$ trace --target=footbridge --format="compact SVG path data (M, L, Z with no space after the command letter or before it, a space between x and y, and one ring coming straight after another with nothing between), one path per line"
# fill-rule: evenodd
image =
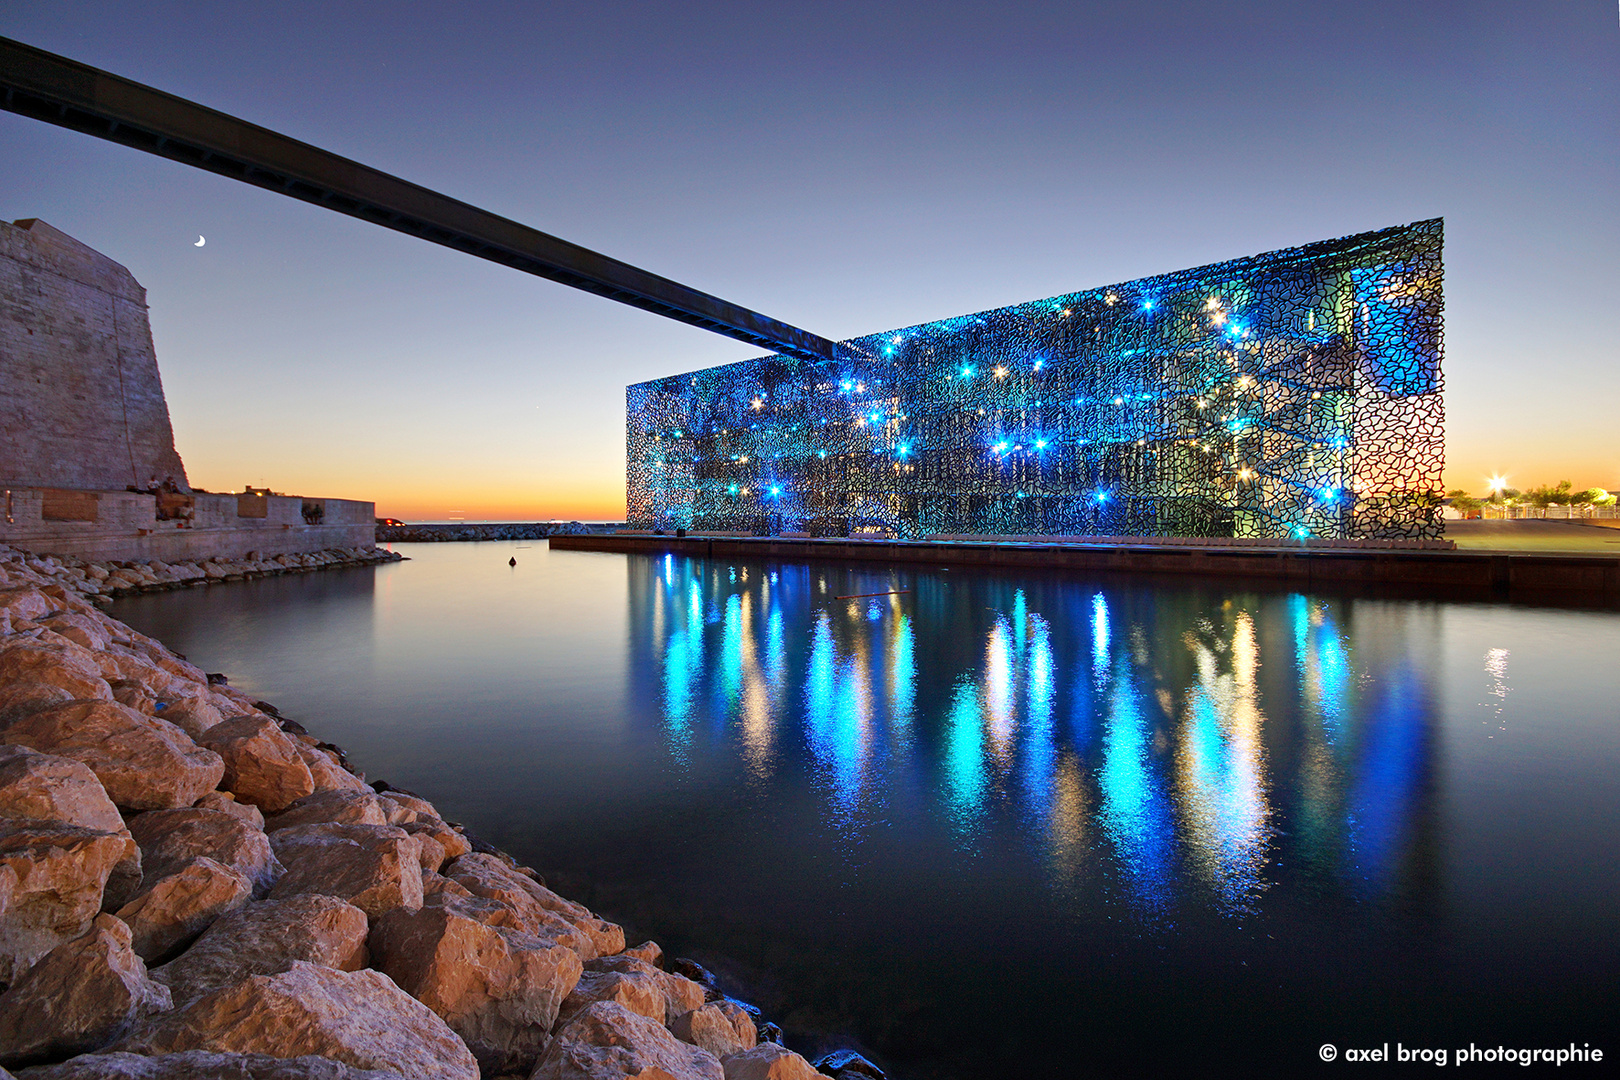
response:
M203 169L761 347L766 350L810 360L839 358L841 345L698 290L270 130L139 83L0 36L0 103L4 109Z

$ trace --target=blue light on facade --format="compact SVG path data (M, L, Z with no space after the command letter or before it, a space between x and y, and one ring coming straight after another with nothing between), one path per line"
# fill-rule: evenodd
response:
M851 340L837 363L772 356L632 386L627 391L629 521L635 527L925 536L932 533L1277 537L1433 537L1441 534L1435 499L1443 462L1441 221L1434 220ZM769 503L734 496L772 491Z

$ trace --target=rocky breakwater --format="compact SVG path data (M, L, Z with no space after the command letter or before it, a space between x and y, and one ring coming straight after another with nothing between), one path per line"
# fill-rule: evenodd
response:
M0 544L0 560L22 564L43 583L57 585L85 597L115 597L139 592L156 591L337 567L402 561L403 555L374 547L358 547L297 554L261 555L252 552L240 559L223 558L181 563L147 562L87 562L71 557L29 554Z
M556 535L588 535L612 531L623 526L616 524L589 524L574 521L566 522L455 524L421 524L379 525L375 528L378 542L449 542L498 541L543 539Z
M661 1077L667 1080L805 1080L823 1073L779 1044L751 1007L721 996L708 973L687 961L665 966L658 944L626 945L623 929L549 890L536 872L466 835L424 798L367 781L331 746L101 611L37 561L13 553L0 570L0 1077L173 1079L227 1077L257 1080L443 1080ZM843 1080L881 1075L847 1054L826 1069Z

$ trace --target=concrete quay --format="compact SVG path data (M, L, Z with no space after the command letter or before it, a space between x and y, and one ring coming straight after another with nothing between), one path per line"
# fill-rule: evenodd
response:
M1209 579L1245 579L1319 591L1376 590L1413 596L1589 606L1620 606L1620 555L1505 552L1458 550L1275 547L1140 543L1074 543L1027 540L887 540L763 537L697 534L685 536L620 534L552 537L552 549L645 554L669 552L703 558L876 561L961 568L1012 568L1092 574L1171 575Z

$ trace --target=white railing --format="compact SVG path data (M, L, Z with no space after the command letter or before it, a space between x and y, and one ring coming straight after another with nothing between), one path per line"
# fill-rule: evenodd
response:
M1561 520L1609 519L1620 519L1620 507L1568 506L1551 506L1543 508L1531 506L1500 506L1486 505L1482 510L1482 518L1489 520L1515 520L1538 519Z

